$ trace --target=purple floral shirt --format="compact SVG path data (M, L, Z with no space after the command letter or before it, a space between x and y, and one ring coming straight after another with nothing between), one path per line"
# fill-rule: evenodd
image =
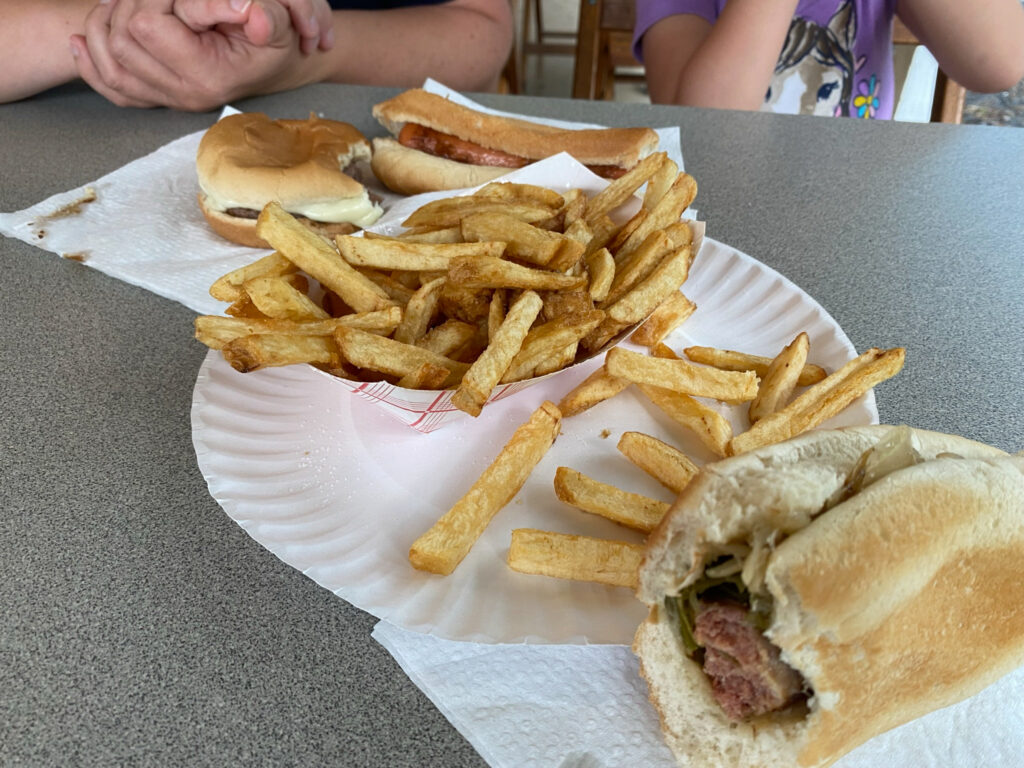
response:
M892 23L896 0L800 0L762 108L766 111L886 119L892 118L894 104L894 86L892 44ZM642 36L657 21L674 14L695 14L715 23L727 0L636 0L637 16L634 34L634 51L642 62Z

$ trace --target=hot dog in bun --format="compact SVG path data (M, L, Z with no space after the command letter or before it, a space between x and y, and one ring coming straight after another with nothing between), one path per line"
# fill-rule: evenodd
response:
M350 124L310 116L309 120L273 120L261 113L240 113L220 119L203 136L197 154L196 164L200 189L199 202L201 210L214 231L231 241L253 247L269 247L256 233L257 216L267 202L273 200L312 228L326 235L346 234L371 225L382 213L381 207L372 201L363 185L347 172L358 161L369 162L371 148L365 137Z
M403 195L476 186L530 163L565 151L599 175L615 179L657 148L658 138L654 131L646 127L570 130L479 112L422 89L412 89L374 106L373 115L395 138L374 138L373 172L387 187Z
M633 641L667 740L682 765L715 767L826 766L869 738L928 712L969 697L1024 662L1024 458L958 437L900 427L878 426L814 432L704 467L653 534L638 575L638 595L652 610Z

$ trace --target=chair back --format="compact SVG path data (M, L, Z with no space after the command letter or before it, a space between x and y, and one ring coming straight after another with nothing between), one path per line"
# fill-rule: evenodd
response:
M962 120L966 93L966 89L951 79L940 68L936 75L935 89L932 105L931 122L955 123L960 124ZM920 41L899 19L895 17L893 28L893 45L921 45Z
M608 100L614 98L615 70L620 67L641 67L640 63L632 55L632 37L635 20L635 0L581 0L578 26L574 75L573 98Z

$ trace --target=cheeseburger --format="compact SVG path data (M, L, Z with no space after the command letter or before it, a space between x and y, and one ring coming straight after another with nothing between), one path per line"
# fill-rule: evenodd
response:
M694 768L821 768L873 736L972 695L1024 663L1024 459L964 438L902 427L875 426L813 432L704 467L651 536L638 576L638 595L652 610L633 641L668 743L681 763Z
M381 207L371 199L367 189L349 173L356 163L369 161L371 150L368 141L355 127L347 123L323 119L311 114L309 120L273 120L261 113L241 113L222 118L207 131L200 142L196 162L200 192L199 205L210 226L222 237L243 245L264 248L270 247L256 233L257 216L268 202L275 201L309 227L327 236L346 234L371 225L382 213Z

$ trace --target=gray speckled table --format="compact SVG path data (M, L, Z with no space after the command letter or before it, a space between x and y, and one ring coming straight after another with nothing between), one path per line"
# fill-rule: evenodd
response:
M479 766L483 762L369 636L374 619L344 603L265 551L218 509L197 469L190 437L190 395L205 349L192 340L192 313L179 305L17 241L0 240L2 342L0 357L0 765L202 765ZM697 203L713 236L773 266L814 296L839 322L857 347L905 345L908 367L877 391L881 419L964 434L1012 450L1024 449L1021 364L1024 359L1024 131L976 126L923 126L490 96L481 100L528 113L616 124L680 125L687 168L701 184ZM13 211L90 180L213 120L211 115L118 110L81 88L66 88L22 104L0 106L0 210ZM302 116L312 108L378 134L369 110L388 90L319 86L237 105L279 116Z

